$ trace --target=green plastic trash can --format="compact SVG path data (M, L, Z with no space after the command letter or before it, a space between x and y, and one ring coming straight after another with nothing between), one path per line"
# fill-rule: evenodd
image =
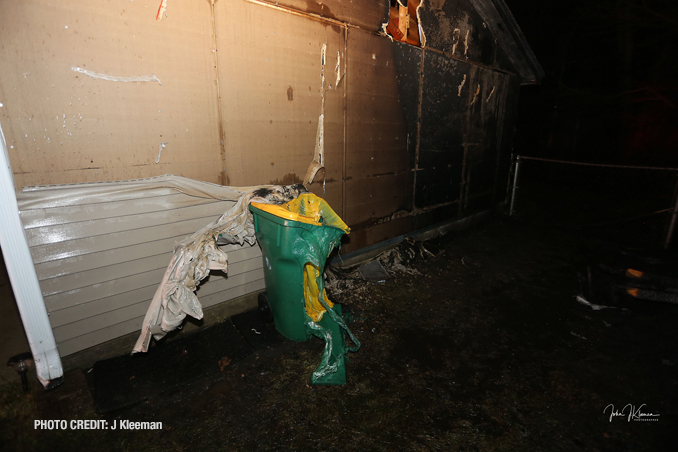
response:
M311 383L325 385L345 384L345 356L348 351L356 351L360 345L348 328L341 314L340 306L328 301L324 287L323 274L326 260L332 250L340 244L341 237L350 231L346 225L323 199L309 193L301 195L296 199L282 205L251 203L249 209L253 214L256 237L262 249L267 299L276 328L282 335L291 340L301 342L316 336L326 341L321 363L313 374ZM348 348L346 342L346 333L356 346Z

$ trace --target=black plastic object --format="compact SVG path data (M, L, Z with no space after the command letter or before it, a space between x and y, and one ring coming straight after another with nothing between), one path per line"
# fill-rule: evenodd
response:
M273 314L271 308L269 301L268 296L266 292L261 292L258 296L258 307L260 312L262 316L266 322L273 322L274 320Z
M28 370L34 366L33 356L31 352L26 352L12 357L7 361L7 366L12 367L20 376L22 383L22 387L24 392L28 392L30 389L28 382L27 375Z

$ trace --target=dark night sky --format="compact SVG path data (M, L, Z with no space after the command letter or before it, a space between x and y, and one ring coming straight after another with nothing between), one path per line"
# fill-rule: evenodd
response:
M673 0L569 0L506 0L547 75L540 86L522 88L515 152L527 155L612 163L627 163L678 166L678 51L678 3Z

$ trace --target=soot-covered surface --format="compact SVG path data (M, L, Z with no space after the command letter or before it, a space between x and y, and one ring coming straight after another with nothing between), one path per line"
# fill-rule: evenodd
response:
M61 445L94 447L99 450L321 450L325 451L406 450L424 451L477 450L630 450L668 450L676 441L678 365L677 336L678 306L616 297L606 300L616 308L596 311L574 300L581 291L580 273L591 265L625 266L631 258L636 267L662 265L652 271L674 271L678 262L671 253L655 254L644 260L645 252L621 247L604 237L496 219L482 227L426 243L433 255L408 265L410 272L400 272L383 286L353 281L353 288L336 295L363 347L349 358L346 386L316 388L308 383L321 355L323 343L315 339L305 343L273 342L261 345L250 356L125 409L101 415L89 411L70 414L85 419L150 421L163 422L161 431L34 431L32 422L41 415L19 392L4 391L4 412L0 421L12 433L2 433L0 446L21 444L58 451ZM653 421L629 421L627 403L647 414L659 414ZM611 406L626 415L611 418ZM218 340L205 346L221 347Z

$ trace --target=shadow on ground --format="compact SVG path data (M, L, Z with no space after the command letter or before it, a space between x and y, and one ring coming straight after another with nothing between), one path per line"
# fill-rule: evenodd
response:
M97 415L86 382L87 369L66 374L66 384L47 393L35 388L26 396L17 385L3 387L0 402L0 449L5 450L205 450L440 451L463 450L646 451L668 450L678 438L675 432L678 373L677 328L678 306L616 297L614 309L595 310L574 301L581 288L577 274L590 265L620 266L630 250L600 238L573 231L533 226L524 222L494 220L477 229L440 238L425 245L436 255L411 265L419 274L398 273L390 282L336 295L351 318L350 326L364 346L349 357L347 385L338 387L313 387L308 382L321 356L322 344L317 338L305 343L273 342L236 361L223 361L216 371L193 376L190 368L177 366L185 376L184 383L117 411ZM162 430L34 430L35 419L93 419L162 422ZM659 414L651 421L629 420L630 404L645 414ZM214 340L215 358L224 344ZM674 256L663 254L660 258L678 263ZM624 416L611 417L611 405Z

